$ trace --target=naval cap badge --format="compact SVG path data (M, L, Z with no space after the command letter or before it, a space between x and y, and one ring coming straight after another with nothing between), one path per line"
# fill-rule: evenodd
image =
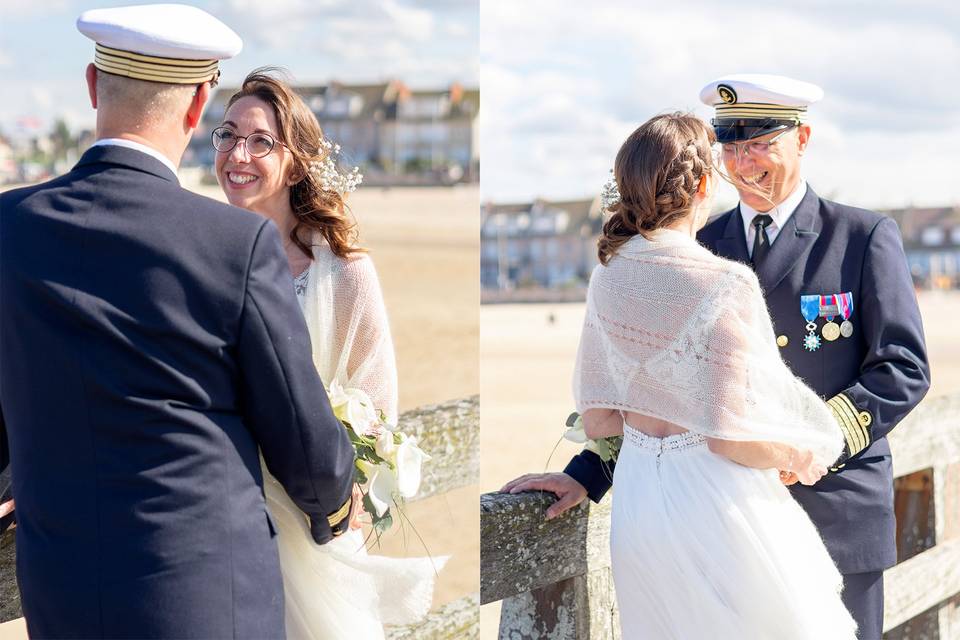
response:
M725 104L733 104L737 102L737 95L733 88L725 84L720 84L717 88L717 92Z

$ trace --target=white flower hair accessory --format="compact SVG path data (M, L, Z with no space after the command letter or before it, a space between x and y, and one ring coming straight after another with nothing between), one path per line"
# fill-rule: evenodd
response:
M600 196L601 198L601 211L607 211L610 207L619 202L621 198L616 180L611 169L609 178L603 185Z
M315 176L323 190L344 194L354 191L362 183L363 176L360 172L359 167L355 167L347 173L341 173L337 166L335 158L340 152L341 148L339 144L335 144L329 140L321 137L318 145L326 151L322 160L315 160L310 163L309 172Z

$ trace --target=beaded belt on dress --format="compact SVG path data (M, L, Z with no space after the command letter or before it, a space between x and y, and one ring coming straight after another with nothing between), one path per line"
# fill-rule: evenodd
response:
M705 438L700 434L693 432L687 432L662 438L652 437L624 423L624 440L642 449L657 453L672 451L679 451L705 444Z

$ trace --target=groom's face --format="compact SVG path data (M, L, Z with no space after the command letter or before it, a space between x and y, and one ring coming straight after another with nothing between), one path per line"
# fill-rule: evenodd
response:
M749 140L734 153L724 151L722 157L726 171L738 191L742 202L757 211L765 212L784 201L795 189L800 179L800 164L810 133L809 125L800 125L780 136L776 132ZM763 151L757 151L755 147L748 149L746 144L769 142L773 137L777 139Z

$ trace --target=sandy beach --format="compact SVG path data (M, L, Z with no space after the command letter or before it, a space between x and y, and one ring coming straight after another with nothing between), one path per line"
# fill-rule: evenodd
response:
M584 311L583 303L569 304L527 304L485 305L481 307L480 384L482 403L481 436L481 492L495 491L507 481L524 473L562 470L571 456L580 451L580 446L561 439L565 419L574 408L570 385ZM960 345L953 323L960 314L960 291L946 292L920 292L919 298L931 364L932 387L927 397L960 392ZM481 607L482 639L495 639L499 615L499 602Z

